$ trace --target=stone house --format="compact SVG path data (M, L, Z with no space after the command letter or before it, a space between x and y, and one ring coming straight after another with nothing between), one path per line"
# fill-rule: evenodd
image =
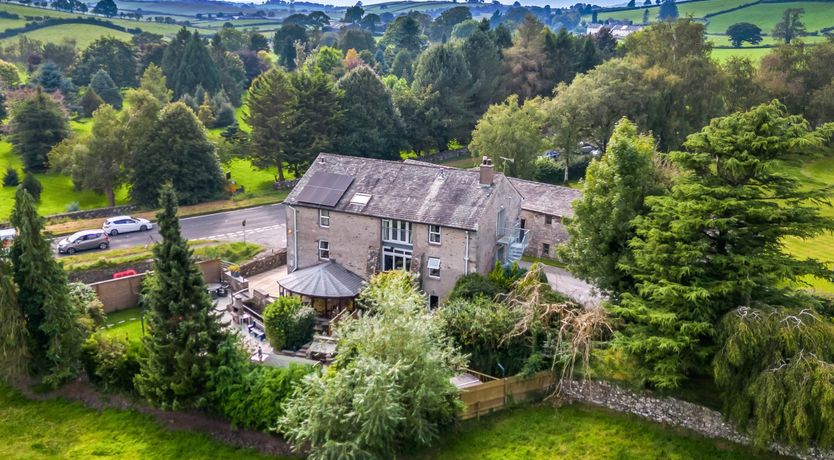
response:
M521 227L522 195L508 178L496 172L487 158L478 169L470 170L443 167L417 162L398 162L321 153L315 160L285 201L287 217L288 277L305 278L292 280L293 286L305 286L307 296L315 297L315 289L323 289L327 278L346 286L353 283L346 277L353 276L366 280L378 271L405 269L417 275L430 306L437 306L448 294L459 277L472 272L487 274L498 260L504 263L519 260L526 247L528 232Z
M573 216L572 202L581 197L581 191L567 187L513 178L508 178L524 198L521 205L520 222L520 227L529 230L529 243L524 254L531 257L556 259L556 247L566 241L568 236L563 223L563 218L569 218Z

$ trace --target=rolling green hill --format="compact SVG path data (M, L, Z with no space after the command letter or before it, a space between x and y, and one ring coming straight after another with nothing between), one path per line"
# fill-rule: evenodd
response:
M821 2L803 1L775 3L761 3L730 12L716 15L708 19L707 29L708 33L724 33L730 25L741 22L747 22L755 24L761 28L765 34L769 34L780 19L785 9L792 8L801 8L806 11L802 19L808 32L818 32L821 28L834 27L834 2L830 1Z

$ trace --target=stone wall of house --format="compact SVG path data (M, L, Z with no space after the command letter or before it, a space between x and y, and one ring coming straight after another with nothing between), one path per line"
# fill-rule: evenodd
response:
M543 258L556 259L556 247L567 241L568 235L562 222L560 216L552 216L551 224L546 224L546 214L526 210L522 210L520 218L524 220L525 228L530 231L528 246L525 251L525 255L538 258ZM544 252L544 243L549 246L547 255Z
M632 414L657 422L688 429L710 438L719 438L746 445L751 445L752 441L749 435L741 433L725 420L720 412L692 403L669 397L662 397L646 392L633 391L608 382L600 381L572 381L562 385L562 395L569 401L576 401L604 407L615 411ZM805 460L830 459L834 458L834 452L811 448L806 450L777 444L772 444L769 449L782 455L792 456Z
M287 251L286 247L281 249L275 250L265 254L262 254L250 261L240 264L240 271L243 276L250 277L267 271L287 264Z

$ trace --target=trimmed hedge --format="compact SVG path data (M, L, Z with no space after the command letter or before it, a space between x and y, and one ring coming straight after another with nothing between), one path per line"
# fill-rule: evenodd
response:
M26 23L23 27L11 28L0 32L0 39L3 39L15 36L19 34L48 27L66 24L81 24L94 25L132 34L139 34L143 30L139 28L130 28L118 25L108 21L95 18L88 18L79 17L75 18L49 18L39 21Z

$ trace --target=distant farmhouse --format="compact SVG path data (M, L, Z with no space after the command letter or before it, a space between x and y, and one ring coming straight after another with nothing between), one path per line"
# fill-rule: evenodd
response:
M288 276L279 283L292 292L308 298L320 315L332 317L358 293L363 282L376 272L397 269L407 270L417 275L430 306L435 307L447 296L460 276L475 272L486 275L497 261L508 263L518 261L525 252L537 256L552 257L555 246L566 239L560 220L571 215L570 202L579 196L579 192L568 188L512 179L494 171L491 161L485 159L477 170L466 170L413 161L397 162L322 153L318 156L285 201L287 217Z
M610 30L613 37L620 40L635 32L642 30L645 26L641 25L625 24L588 24L586 31L587 34L597 34L602 28L606 28Z

